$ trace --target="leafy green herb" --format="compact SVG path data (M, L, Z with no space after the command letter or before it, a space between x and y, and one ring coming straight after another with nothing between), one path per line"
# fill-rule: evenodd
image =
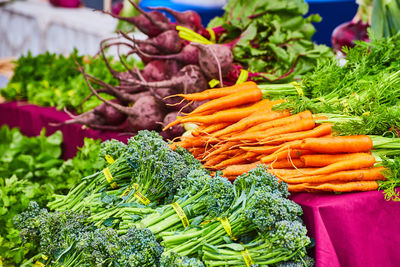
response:
M322 19L317 15L311 15L306 18L302 18L308 12L308 5L302 0L289 0L270 1L266 0L250 1L231 0L226 4L224 16L216 18L210 22L209 27L221 26L228 31L221 37L220 42L231 42L235 45L233 49L234 60L257 75L253 78L262 81L274 81L285 82L300 78L315 67L317 60L324 61L334 56L327 46L315 44L310 40L315 31L312 22L318 22Z

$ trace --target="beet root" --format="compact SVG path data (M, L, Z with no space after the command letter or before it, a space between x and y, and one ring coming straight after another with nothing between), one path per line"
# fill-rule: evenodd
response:
M147 64L143 70L142 74L144 79L148 82L155 81L160 81L169 79L180 70L180 64L173 60L153 60Z
M145 96L147 97L142 97L136 101L131 110L127 120L131 129L137 130L142 130L146 129L151 130L156 130L160 128L160 123L163 119L165 112L163 108L157 103L156 99L152 96Z
M153 46L161 52L167 54L172 54L177 53L181 51L183 45L183 41L179 36L178 32L175 30L169 30L162 33L155 37L151 38L147 40L135 40L133 41L137 44L142 44L142 50L147 53L151 54L150 51L146 51L146 49L143 49L144 45L149 45Z
M113 107L105 104L106 103L102 103L102 104L93 109L94 114L95 114L101 117L106 125L118 125L125 121L126 119L126 114L124 114L117 110ZM116 100L111 100L112 102L117 103L119 102Z
M212 79L219 78L220 80L228 74L231 68L233 60L233 56L231 51L229 47L223 45L215 44L207 45L196 43L192 44L199 48L199 64L201 69L208 79Z
M167 80L152 82L132 81L132 83L150 88L171 88L175 89L179 93L191 93L200 92L208 88L208 84L206 79L197 65L188 65L184 67L169 80Z
M185 45L179 53L166 55L160 55L150 54L145 52L140 49L140 46L137 50L140 57L143 57L147 59L151 58L152 59L172 59L177 61L183 64L184 65L191 65L189 64L198 65L199 63L199 51L197 47L190 45Z
M175 18L178 25L188 28L196 32L203 28L200 15L194 11L190 10L182 12L179 12L169 8L165 7L149 7L149 9L154 10L160 10L165 11L169 13Z
M172 127L171 127L164 131L160 133L163 137L165 139L170 139L170 140L174 139L174 138L182 135L185 131L185 129L180 125L176 125ZM172 122L175 121L178 115L178 112L172 112L170 113L169 113L164 117L163 124L162 123L163 128L168 125Z

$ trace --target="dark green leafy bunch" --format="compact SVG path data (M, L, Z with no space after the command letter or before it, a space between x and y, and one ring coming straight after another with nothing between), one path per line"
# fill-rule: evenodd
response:
M190 223L195 225L199 223L203 220L215 219L219 215L224 213L230 206L234 198L234 192L232 184L226 178L218 176L212 178L203 170L192 170L183 180L186 187L180 190L173 201L179 205ZM171 205L169 204L158 207L155 212L146 216L141 220L133 224L137 227L143 227L147 228L157 236L165 236L170 234L177 230L181 230L184 228L180 217ZM132 224L129 220L124 222L125 225L119 227L130 227Z
M101 57L93 58L85 58L79 55L77 49L68 56L53 54L48 52L35 56L28 52L27 55L22 56L15 62L16 66L13 77L5 88L0 89L0 94L8 100L27 100L28 102L42 106L53 106L60 110L64 108L72 109L80 113L90 110L102 103L102 102L95 97L91 97L84 102L85 99L91 92L87 86L83 77L77 69L76 64L77 63L84 67L86 72L112 85L117 85L118 81L114 78L108 70L104 61ZM122 64L118 62L114 62L113 67L119 70L123 70ZM111 98L105 94L100 94L109 100Z
M396 133L400 127L399 107L400 87L400 52L398 48L400 44L400 34L387 38L376 38L370 33L370 42L358 41L355 47L344 51L347 55L345 64L341 67L335 59L328 62L321 62L314 71L308 74L303 78L302 87L305 97L290 97L286 103L280 105L279 109L289 108L295 113L308 109L314 113L327 113L328 118L333 117L329 114L347 115L340 120L333 120L337 132L347 135L352 134L371 134L380 135L390 131Z
M225 218L229 223L232 233L231 238L240 238L245 237L253 232L263 233L274 228L276 223L283 220L294 221L300 221L299 217L302 213L301 207L284 197L288 195L287 186L285 183L279 183L277 178L267 172L265 166L259 165L258 167L240 176L235 180L234 187L234 192L235 196L230 207L224 213L220 215L220 218ZM162 235L163 241L162 243L168 252L174 252L184 256L196 255L201 254L201 247L205 244L215 246L225 243L229 238L221 220L210 220L212 221L199 228L189 228L185 231L172 234L167 233Z
M251 266L269 266L284 261L292 260L292 264L298 264L298 266L314 266L301 261L304 258L306 258L306 248L310 243L310 239L306 236L307 230L299 221L289 221L285 220L277 222L273 230L267 232L264 236L261 235L246 244L232 243L224 244L216 246L206 245L203 249L204 253L202 259L206 265L215 266L223 265L228 266L236 266L245 265L245 261L242 253L246 250L254 265ZM299 261L299 265L296 261L295 260Z
M205 267L204 263L200 260L196 258L188 258L190 257L181 256L175 253L163 253L160 260L160 267Z
M125 235L119 235L113 228L97 228L86 222L87 215L76 213L72 211L58 212L49 212L45 209L40 209L36 203L32 202L29 207L28 210L16 216L14 220L16 226L21 232L21 237L24 242L28 241L40 247L40 252L48 257L45 264L58 266L63 265L67 267L72 266L158 266L163 249L149 230L130 228Z
M224 8L225 12L223 16L213 19L208 26L213 27L222 26L226 31L218 41L222 43L232 43L233 49L234 61L252 73L251 77L259 81L278 82L285 82L300 78L315 67L318 60L325 61L334 56L328 47L312 43L311 38L316 31L311 22L318 22L322 19L318 15L314 15L304 18L309 6L302 0L256 1L230 0Z

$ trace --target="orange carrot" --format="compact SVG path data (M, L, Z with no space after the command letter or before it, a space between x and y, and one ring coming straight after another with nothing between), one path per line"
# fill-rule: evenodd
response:
M296 178L283 178L281 179L291 184L304 183L315 183L338 182L361 181L371 181L384 180L386 179L382 172L386 169L383 167L375 167L377 168L363 169L341 171L325 175L308 176Z
M197 116L192 114L178 119L166 126L164 129L167 129L171 127L180 123L185 123L192 122L190 123L212 124L224 122L236 122L246 117L255 112L262 107L266 105L271 109L270 101L267 98L249 106L234 108L222 110L212 114L208 115L201 115Z
M264 146L240 146L241 149L246 151L253 152L260 154L262 154L266 155L270 154L274 152L283 146L277 145L279 146L267 145L266 145Z
M249 116L244 118L236 123L227 127L224 129L217 132L213 134L213 137L216 137L225 135L234 132L238 132L258 124L262 122L266 122L275 120L281 118L287 117L291 114L290 113L289 111L278 112L272 111L267 112L264 110L260 111L258 111L254 113Z
M285 150L281 151L278 153L276 153L262 157L260 161L262 162L260 163L270 163L270 162L282 160L290 157L291 158L300 158L301 155L311 154L312 152L308 150L291 149L289 150Z
M190 114L195 114L206 111L211 110L216 111L234 107L239 106L244 104L253 103L259 101L262 97L262 91L257 87L255 88L250 88L239 91L232 94L227 95L217 99L212 100L200 106L191 112Z
M306 185L311 189L315 189L321 191L345 192L364 191L368 191L377 190L378 188L378 183L375 181L353 181L355 182L337 183L325 183L317 185Z
M276 127L289 124L305 119L313 119L312 114L311 112L307 110L308 111L301 112L297 114L287 117L274 120L265 122L258 125L252 127L245 132L255 132L262 131L267 129Z
M278 143L291 141L295 140L299 140L307 138L316 137L320 137L330 133L332 128L332 124L328 123L327 123L319 125L311 130L304 131L291 133L283 134L277 136L273 136L269 138L264 139L263 143L267 144L272 143Z
M305 183L303 184L288 184L288 188L289 192L302 192L311 191L313 190L309 190L308 186L309 185ZM315 189L314 191L316 191Z
M271 169L281 169L292 168L296 167L297 168L301 168L305 167L304 162L303 162L299 159L293 158L295 159L289 160L282 160L274 162L272 162L267 166Z
M216 99L224 96L239 92L245 89L253 88L258 88L256 83L249 81L250 82L245 82L240 84L227 87L211 89L206 90L198 93L188 94L177 94L172 96L178 96L182 97L186 100L200 101Z
M232 124L224 122L222 123L212 124L202 130L202 133L205 134L210 134L214 132L224 128Z
M340 153L345 153L366 152L371 150L373 145L372 140L369 136L363 135L359 135L355 136L337 136L321 138L310 138L304 139L301 145L301 148L313 151L319 153L335 154Z
M217 164L218 164L223 161L229 157L228 155L220 154L221 155L217 155L213 157L210 157L204 164L205 167L212 167Z
M230 165L235 165L241 163L243 163L252 159L257 154L250 152L245 152L236 156L223 161L220 163L214 166L217 169L223 169Z
M243 164L231 165L225 168L222 172L223 172L223 176L237 176L247 172L251 170L252 169L257 167L257 165L262 164L258 161L256 162L251 163L247 164Z
M279 178L285 181L292 177L296 177L300 175L302 175L303 172L310 171L308 172L314 171L317 169L315 168L310 168L292 169L294 168L288 169L271 169L271 168L267 171L273 174Z
M299 174L290 176L292 178L304 176L319 175L328 174L340 171L349 170L353 170L372 167L375 163L375 159L373 155L365 154L364 155L358 156L354 158L347 160L336 162L324 167L313 169L315 170L307 170L309 169L299 170Z
M297 132L307 130L309 130L315 127L315 123L314 120L310 119L304 119L306 120L297 121L296 123L288 124L276 127L277 128L270 128L270 129L257 132L253 132L238 134L228 138L226 139L232 141L247 140L254 140L261 141L261 142L265 139L269 137L276 136L281 134Z
M229 149L238 143L239 142L227 142L219 146L218 145L215 146L218 146L217 148L208 154L205 158L210 157L214 155L219 154Z
M366 153L350 153L348 154L321 154L305 155L300 157L300 160L305 163L304 164L305 166L310 167L322 167L330 165L330 164L338 162L356 158L360 156L366 155L370 155Z
M236 154L244 152L243 150L239 149L230 149L228 150L223 152L220 154L224 154L230 156L235 156Z

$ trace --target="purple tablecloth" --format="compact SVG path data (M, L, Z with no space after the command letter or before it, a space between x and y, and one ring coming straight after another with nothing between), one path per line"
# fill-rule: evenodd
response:
M385 201L382 192L374 191L370 192L365 192L336 195L303 193L296 194L291 197L294 201L302 206L304 213L304 221L307 227L310 236L315 238L315 255L317 267L334 267L338 266L351 267L381 267L400 266L400 202Z
M49 126L49 123L57 123L62 122L70 118L65 112L59 111L54 108L46 107L41 107L23 102L11 102L6 103L0 104L0 126L6 124L12 127L19 127L24 135L31 136L37 136L44 126L47 130L47 135L51 134L57 130L61 130L63 134L63 158L67 159L72 157L76 154L77 148L82 146L84 137L89 137L95 139L100 139L105 140L114 138L125 142L130 136L120 136L114 132L102 132L89 129L82 129L81 125L74 124L57 127Z
M381 192L369 192L335 195L329 195L305 193L296 194L291 197L294 201L301 205L304 211L304 221L309 231L309 236L315 238L315 254L317 267L334 267L338 266L351 267L381 267L400 266L400 202L389 202L385 201ZM0 125L7 124L12 127L19 127L24 134L31 136L38 135L42 127L46 127L49 135L59 129L63 132L64 140L63 149L64 157L68 158L74 155L77 147L83 145L83 137L99 138L103 140L114 138L124 141L129 137L119 136L115 133L94 131L89 129L83 130L80 125L66 125L59 127L49 127L48 122L61 122L69 118L64 112L57 111L53 108L45 108L18 102L0 104Z

